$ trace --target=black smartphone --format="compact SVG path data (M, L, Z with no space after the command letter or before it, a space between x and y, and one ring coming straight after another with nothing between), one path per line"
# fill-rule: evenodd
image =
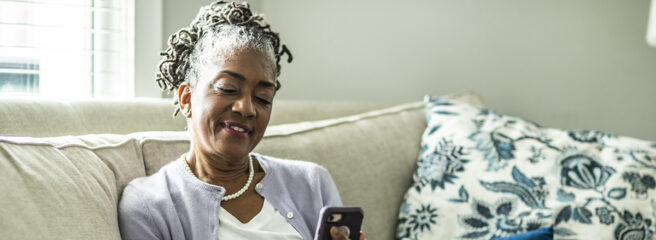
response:
M333 226L339 227L340 226L346 226L350 229L350 234L349 238L353 240L358 240L359 238L361 226L364 215L362 209L359 207L332 207L328 206L321 209L319 221L314 240L331 240L330 229Z

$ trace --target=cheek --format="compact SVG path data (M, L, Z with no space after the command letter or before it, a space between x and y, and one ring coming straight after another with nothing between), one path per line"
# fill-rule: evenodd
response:
M192 114L193 124L194 130L198 133L202 135L212 135L213 132L217 131L214 119L218 119L213 114L216 112L212 110L211 105L205 104L200 106L196 106L194 110L197 110Z
M263 108L260 112L260 117L257 122L265 127L268 125L270 119L272 107L267 107L267 108Z

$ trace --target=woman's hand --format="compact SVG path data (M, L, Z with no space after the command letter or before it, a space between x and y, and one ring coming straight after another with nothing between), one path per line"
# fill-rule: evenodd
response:
M330 234L333 240L350 240L352 239L349 239L350 231L348 227L344 226L336 227L334 226L330 228ZM365 238L364 233L360 231L360 235L359 240L364 240Z

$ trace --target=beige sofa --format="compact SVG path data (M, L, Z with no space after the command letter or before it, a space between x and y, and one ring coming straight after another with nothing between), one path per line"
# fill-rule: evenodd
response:
M0 98L0 192L0 239L120 239L116 207L124 186L134 178L150 175L188 149L189 142L184 119L171 119L172 105L167 100L83 101L69 102L28 98L6 98ZM365 214L364 229L370 239L394 239L399 208L405 192L411 183L419 148L420 139L426 125L423 105L421 101L392 106L381 103L276 101L269 129L255 151L267 155L315 162L326 167L332 174L345 204L363 207ZM448 97L478 106L482 105L480 97L474 93L465 91Z

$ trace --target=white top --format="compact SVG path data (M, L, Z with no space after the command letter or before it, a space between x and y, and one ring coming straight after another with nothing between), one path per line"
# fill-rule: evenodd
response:
M253 218L249 222L245 223L240 222L237 218L221 207L219 214L219 226L218 239L222 240L229 239L258 239L285 240L294 239L302 240L301 236L280 212L276 209L265 199L261 211Z

